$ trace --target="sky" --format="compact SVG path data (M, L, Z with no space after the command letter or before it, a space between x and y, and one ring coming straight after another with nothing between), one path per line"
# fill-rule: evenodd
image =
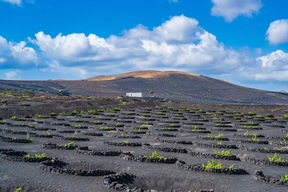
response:
M272 91L288 91L288 0L282 0L122 0L0 0L0 79L15 80L39 80L62 79L71 80L82 79L100 75L110 75L139 70L172 70L185 71L219 79L243 86Z

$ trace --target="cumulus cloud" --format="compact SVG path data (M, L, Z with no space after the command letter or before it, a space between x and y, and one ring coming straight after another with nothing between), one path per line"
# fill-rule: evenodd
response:
M278 68L276 69L281 69L282 67L286 67L288 70L288 53L286 53L281 50L277 50L277 51L271 53L265 56L259 57L257 59L261 64L263 68L273 69Z
M2 0L2 1L13 4L14 5L16 5L21 6L22 0Z
M281 50L276 51L261 57L258 57L256 60L261 67L255 73L255 79L258 80L269 80L284 81L288 81L288 54Z
M1 78L12 79L16 79L20 77L22 67L36 69L43 74L51 74L53 78L74 79L81 79L97 75L110 74L115 74L129 71L149 69L162 70L175 70L186 71L223 79L239 84L255 82L264 83L271 82L288 81L288 54L281 50L262 56L262 50L250 51L245 49L238 51L228 48L222 43L217 40L216 36L202 28L197 20L183 15L173 17L152 29L147 29L145 26L139 25L129 30L124 31L122 36L118 36L112 35L107 38L100 37L95 34L73 33L65 35L61 33L54 37L41 31L35 34L35 39L29 39L30 43L34 44L34 48L30 47L24 42L9 42L4 38L0 36L0 68L4 69ZM11 70L13 67L19 69L19 71Z
M11 56L15 59L17 63L22 64L29 64L33 63L37 65L37 59L38 61L37 55L34 49L26 46L26 42L22 41L21 42L16 44L13 46L11 46Z
M22 41L18 43L10 42L9 42L4 38L0 36L0 66L7 68L14 66L15 68L15 65L21 67L21 66L32 65L37 65L38 61L38 57L36 51L32 48L27 46L26 42Z
M186 17L182 15L180 16L176 16L167 21L160 26L155 28L152 32L159 39L157 40L164 41L170 43L170 42L183 43L190 43L194 41L196 37L196 33L202 31L202 30L198 25L198 21L192 18L190 18Z
M39 47L44 57L51 60L51 63L59 63L53 67L56 68L61 66L70 67L78 67L82 66L88 71L97 71L110 69L110 74L113 71L147 69L155 68L160 69L175 68L197 72L201 73L201 70L209 70L215 73L225 70L230 70L240 64L240 54L233 50L226 48L222 43L218 42L215 36L199 26L198 21L192 18L181 15L171 18L159 26L149 30L145 27L140 25L124 32L122 36L111 36L107 38L101 38L94 34L87 35L79 33L65 35L59 34L55 38L43 32L38 32L34 41ZM90 73L82 73L87 75Z
M40 48L49 58L60 59L74 60L77 61L79 57L80 58L86 56L84 55L88 55L91 50L93 42L89 40L90 38L97 41L97 37L92 38L93 34L88 37L87 37L83 34L70 34L66 36L62 36L62 34L57 35L56 37L52 39L51 35L47 35L42 32L39 32L35 35L37 40L36 43Z
M212 15L215 16L223 17L224 18L226 22L231 22L238 17L242 15L248 17L250 17L254 14L252 13L256 13L261 9L262 5L262 4L261 0L212 0L213 6L211 12Z
M288 19L284 20L284 19L280 20L277 20L272 22L269 27L266 33L267 40L268 40L270 44L276 44L287 43L288 41Z
M6 62L7 60L7 55L10 51L10 48L8 43L5 38L4 38L0 36L0 65Z
M288 54L281 50L278 50L265 55L258 57L253 57L256 55L251 55L250 57L246 58L242 65L228 72L224 72L219 74L212 75L214 74L209 75L209 76L220 79L237 84L253 88L268 90L279 91L284 90L288 90ZM247 53L243 55L250 55Z

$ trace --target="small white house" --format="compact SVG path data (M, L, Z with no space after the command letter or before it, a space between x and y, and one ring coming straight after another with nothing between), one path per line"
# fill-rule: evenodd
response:
M137 92L139 93L126 93L126 97L134 97L141 98L142 96L142 92Z

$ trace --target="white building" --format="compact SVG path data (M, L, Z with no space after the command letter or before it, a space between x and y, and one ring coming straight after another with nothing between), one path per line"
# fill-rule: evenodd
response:
M126 97L135 97L139 98L143 97L142 94L142 92L137 92L139 93L126 93Z

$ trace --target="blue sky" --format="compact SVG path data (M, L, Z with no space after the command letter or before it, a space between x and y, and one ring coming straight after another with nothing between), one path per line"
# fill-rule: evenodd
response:
M287 0L164 0L68 0L0 0L0 79L42 80L51 79L81 79L99 75L111 75L130 71L151 69L160 70L177 70L190 72L224 80L240 85L261 89L277 91L288 90L288 25Z

